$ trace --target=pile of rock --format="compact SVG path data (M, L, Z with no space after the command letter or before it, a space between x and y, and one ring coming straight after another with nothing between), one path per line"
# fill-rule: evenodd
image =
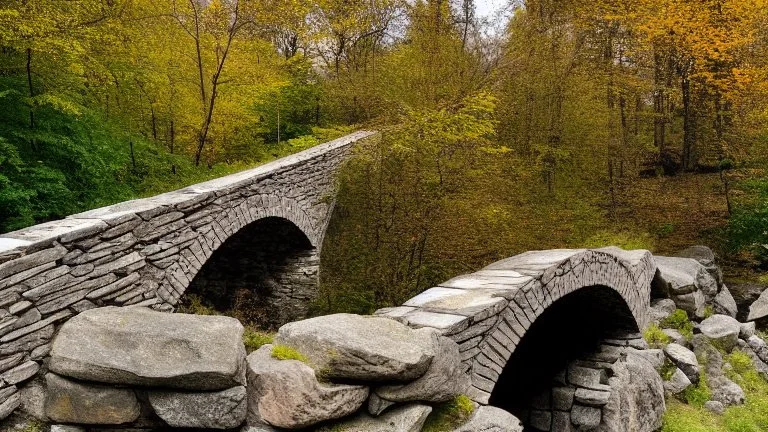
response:
M608 339L602 342L596 351L570 363L568 367L555 376L551 387L533 399L524 421L534 429L541 431L587 431L591 430L612 431L652 431L661 427L665 407L662 381L656 369L661 353L654 350L646 350L647 346L638 335L629 335L625 338Z
M469 377L462 368L458 345L453 340L442 336L434 329L412 329L389 318L339 314L290 323L281 327L275 339L275 345L266 345L248 356L248 422L251 432L281 429L297 429L318 425L341 431L380 431L415 432L421 429L434 404L448 401L465 392L469 386ZM494 426L499 431L521 431L520 421L504 411L492 408L480 408L469 422L456 431L480 430ZM278 360L277 348L302 354L302 360Z
M45 403L46 415L51 421L72 424L103 425L133 424L141 426L162 426L222 429L238 427L246 417L245 352L242 340L243 326L233 318L161 313L138 307L119 308L109 307L86 311L65 323L53 343L49 365L50 371L46 376L47 391Z

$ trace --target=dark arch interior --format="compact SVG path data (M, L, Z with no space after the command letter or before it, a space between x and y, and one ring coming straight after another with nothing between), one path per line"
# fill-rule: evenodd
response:
M638 332L637 324L626 303L615 290L600 285L581 289L562 298L545 310L527 331L504 368L491 396L490 405L506 409L526 423L528 412L535 398L551 389L554 378L572 362L596 351L602 340ZM537 430L527 426L526 430Z
M269 217L251 223L225 241L211 256L192 281L186 293L186 302L195 295L205 305L220 311L230 312L242 321L254 324L263 328L273 328L304 315L308 306L316 291L319 272L319 259L315 249L305 234L293 223L283 218Z

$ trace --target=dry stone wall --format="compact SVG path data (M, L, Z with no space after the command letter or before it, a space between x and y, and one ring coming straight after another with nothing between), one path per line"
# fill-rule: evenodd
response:
M39 362L49 354L51 337L61 322L83 311L102 306L142 305L159 310L172 310L209 257L230 237L252 222L271 217L289 221L306 235L313 258L305 260L314 266L333 207L334 174L354 144L372 136L372 132L359 132L250 170L153 197L121 203L71 216L63 220L42 224L0 236L0 419L20 404L16 385L34 376L39 368ZM298 286L306 298L306 283ZM293 295L289 284L285 296Z

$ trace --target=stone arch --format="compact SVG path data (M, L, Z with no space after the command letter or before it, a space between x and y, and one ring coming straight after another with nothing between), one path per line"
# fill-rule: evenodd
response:
M296 248L294 258L301 261L308 276L302 279L302 274L285 274L286 278L275 277L271 283L274 292L269 303L276 312L269 321L272 326L301 317L314 295L319 275L319 260L318 247L322 234L313 219L303 207L300 201L275 194L258 194L243 199L236 205L224 203L202 224L180 235L190 237L188 248L169 257L173 262L162 271L157 294L165 303L176 306L190 287L194 287L213 269L212 278L217 273L223 277L229 277L230 282L251 283L246 278L238 281L235 277L242 274L242 268L225 273L216 267L226 261L216 257L226 253L231 257L246 257L258 248L275 253L276 248L291 242ZM270 225L267 230L276 229L292 237L285 239L275 237L268 240L255 229L266 223ZM249 241L248 234L260 236ZM263 252L260 256L269 258L269 254ZM287 281L293 276L294 284ZM295 292L300 285L301 292ZM239 249L237 255L232 252Z
M476 398L478 402L487 403L501 372L522 339L531 327L547 309L561 299L582 289L596 287L604 287L616 293L630 312L638 330L644 328L650 304L650 283L655 272L655 265L648 251L625 251L612 247L598 250L556 250L528 252L490 265L482 270L486 272L506 272L511 271L536 277L512 295L496 326L489 333L479 347L480 352L472 365L472 380Z
M520 342L534 322L553 304L568 295L592 287L603 287L612 292L626 307L636 328L643 328L647 321L647 312L650 302L650 286L656 267L650 252L642 250L630 251L611 247L602 249L552 250L527 252L492 264L475 273L457 277L428 290L406 302L402 307L386 309L376 312L402 321L413 327L433 327L452 338L459 344L464 364L471 377L470 397L480 404L487 404L501 373Z

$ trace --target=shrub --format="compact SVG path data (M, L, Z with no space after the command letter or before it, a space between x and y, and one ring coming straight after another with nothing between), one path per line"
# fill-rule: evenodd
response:
M424 432L440 432L452 430L466 422L470 417L474 411L474 404L470 398L465 395L459 395L451 401L442 404L435 407L427 419L422 430Z
M290 347L283 345L274 345L272 349L272 357L279 360L295 360L300 361L304 363L308 363L308 358L296 350Z
M665 334L662 329L655 324L650 324L643 333L643 337L650 346L654 348L661 348L669 344L671 340L668 335Z
M243 340L248 353L252 352L258 349L262 346L273 342L274 335L269 333L258 330L248 325L245 329L243 336Z
M690 340L693 336L693 324L690 320L686 312L678 308L673 314L662 320L661 325L662 328L670 328L678 330L683 336Z

